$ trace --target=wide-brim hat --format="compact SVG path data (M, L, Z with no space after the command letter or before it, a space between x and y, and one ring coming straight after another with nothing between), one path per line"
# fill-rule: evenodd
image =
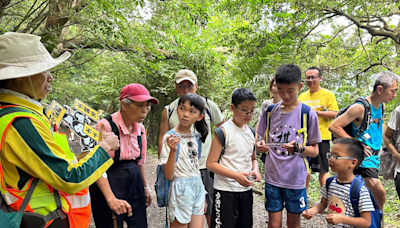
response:
M65 52L55 60L40 41L41 37L30 34L10 32L0 36L0 80L19 78L35 75L51 69L60 64L69 58L71 54L69 52Z

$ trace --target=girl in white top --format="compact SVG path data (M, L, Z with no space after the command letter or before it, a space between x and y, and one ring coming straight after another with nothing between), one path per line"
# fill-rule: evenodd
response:
M204 120L205 103L203 98L195 94L188 93L180 97L178 105L177 112L180 124L171 130L175 132L172 134L168 133L163 136L163 145L160 157L160 164L165 164L164 170L166 179L171 180L168 202L168 216L171 228L180 227L187 227L191 228L199 227L203 227L203 216L205 212L205 190L201 178L198 161L199 157L198 144L195 137L186 137L183 135L192 133L190 129L194 123L196 129L200 134L201 141L204 142L208 133L208 128ZM178 148L179 143L179 152L177 152ZM177 159L175 157L179 154Z

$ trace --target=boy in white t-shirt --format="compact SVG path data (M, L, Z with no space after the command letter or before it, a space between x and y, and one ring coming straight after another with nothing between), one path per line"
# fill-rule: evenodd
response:
M302 213L305 218L309 219L313 217L313 215L322 212L328 205L328 216L325 217L329 227L369 227L371 223L371 214L370 212L375 210L374 206L372 202L368 188L364 185L360 188L358 203L358 208L360 213L360 217L356 217L350 198L351 185L355 176L352 171L360 165L364 158L363 145L357 140L353 138L340 138L335 140L330 153L327 154L329 165L333 172L337 172L337 176L330 182L329 189L327 189L326 183L322 188L320 193L322 197L319 203L315 204L312 208L306 210Z
M261 181L261 176L258 169L258 164L255 151L255 137L253 131L248 125L255 112L256 99L255 95L250 89L240 88L234 90L232 94L232 103L230 107L233 113L233 118L220 126L225 136L225 151L221 157L221 152L223 147L216 133L213 138L209 155L207 161L207 168L211 171L215 173L214 180L214 188L215 196L211 219L211 227L217 227L221 228L226 227L253 227L252 209L253 201L252 188L253 182L250 180Z

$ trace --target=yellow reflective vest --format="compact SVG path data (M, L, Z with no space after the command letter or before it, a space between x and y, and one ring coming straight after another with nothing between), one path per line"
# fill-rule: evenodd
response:
M49 120L43 113L42 108L26 100L12 95L0 94L0 164L0 191L7 204L14 210L18 210L34 177L40 179L33 193L26 210L44 215L48 214L56 209L53 192L53 188L58 189L60 193L63 211L67 214L71 228L88 227L90 222L90 197L87 187L96 181L111 165L113 161L103 149L97 146L85 157L79 161L75 159L74 154L70 151L65 134L57 132L52 132Z

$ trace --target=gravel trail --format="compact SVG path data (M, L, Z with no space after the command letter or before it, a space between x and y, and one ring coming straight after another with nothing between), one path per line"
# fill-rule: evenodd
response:
M165 222L165 208L159 208L157 205L155 200L156 198L154 187L155 182L156 178L157 156L149 153L147 155L147 160L145 164L146 174L147 180L150 186L151 186L153 202L147 209L148 227L151 228L164 228ZM264 207L264 197L259 193L264 190L255 188L255 193L253 193L254 198L253 205L253 228L268 228L268 223L266 223L267 215L268 214ZM316 215L313 219L309 220L302 218L301 223L301 227L317 228L326 227L326 223L324 219L325 215ZM71 149L76 152L80 151L79 140L75 140L74 142L69 141ZM284 212L283 217L283 227L287 227L286 224L286 212ZM89 227L90 228L95 228L93 218ZM204 228L208 227L206 224L206 220L204 218Z

